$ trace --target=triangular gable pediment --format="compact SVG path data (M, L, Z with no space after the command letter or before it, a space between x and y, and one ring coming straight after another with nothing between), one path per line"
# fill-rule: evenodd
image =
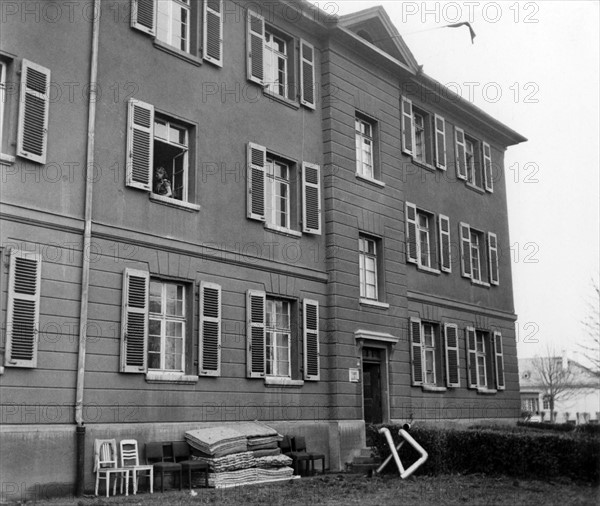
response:
M406 66L414 71L418 70L418 64L414 57L390 19L383 7L379 6L343 16L339 18L338 25L352 32L365 41L383 51Z

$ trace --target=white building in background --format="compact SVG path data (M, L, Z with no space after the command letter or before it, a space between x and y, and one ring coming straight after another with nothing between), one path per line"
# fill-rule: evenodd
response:
M555 400L554 410L556 414L555 419L556 423L572 423L576 424L593 423L599 423L600 417L600 378L589 369L565 355L561 357L552 357L553 360L562 361L562 366L571 370L573 375L573 386L566 393ZM542 421L548 421L552 419L550 411L550 403L546 388L534 363L535 359L528 358L519 360L521 407L523 413L540 416Z

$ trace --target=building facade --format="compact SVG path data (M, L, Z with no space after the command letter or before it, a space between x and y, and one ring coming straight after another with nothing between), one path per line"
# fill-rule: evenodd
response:
M481 419L513 421L520 415L510 260L509 245L503 159L506 148L525 139L425 75L381 7L340 18L304 2L169 1L135 0L63 5L22 1L3 6L0 60L2 201L0 300L3 330L0 384L3 496L9 499L65 493L91 484L93 439L134 437L140 441L179 439L198 424L263 420L284 433L308 435L309 448L326 448L328 469L340 470L365 443L364 423L418 421L470 423Z
M542 422L570 423L578 425L589 423L600 423L600 378L591 370L574 360L569 359L565 351L562 356L519 360L521 409L523 418L536 420ZM550 395L555 395L553 416L551 410Z

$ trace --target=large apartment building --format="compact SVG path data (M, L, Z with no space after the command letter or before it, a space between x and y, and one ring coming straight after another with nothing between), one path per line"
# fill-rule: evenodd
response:
M92 483L92 451L94 438L135 438L139 441L182 439L185 431L209 423L262 420L284 433L306 435L310 447L326 449L328 469L340 470L365 443L364 423L419 421L469 423L483 419L516 421L520 408L510 261L504 168L504 150L526 139L425 75L382 7L342 17L332 16L305 1L161 0L105 1L101 3L13 2L3 7L0 58L1 193L0 304L2 326L0 384L3 495L8 498L70 491L76 482L88 489Z

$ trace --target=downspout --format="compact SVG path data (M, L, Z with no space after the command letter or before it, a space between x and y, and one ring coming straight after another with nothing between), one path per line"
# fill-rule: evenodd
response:
M75 417L77 440L76 471L77 469L76 488L76 496L82 496L84 491L85 453L85 430L83 416L83 402L86 352L88 304L89 296L90 261L89 255L91 243L92 209L94 168L95 115L96 111L99 34L100 12L100 0L94 0L94 14L92 22L92 37L88 116L85 192L84 228L82 250L82 268L79 345L78 352L78 366L76 387Z

